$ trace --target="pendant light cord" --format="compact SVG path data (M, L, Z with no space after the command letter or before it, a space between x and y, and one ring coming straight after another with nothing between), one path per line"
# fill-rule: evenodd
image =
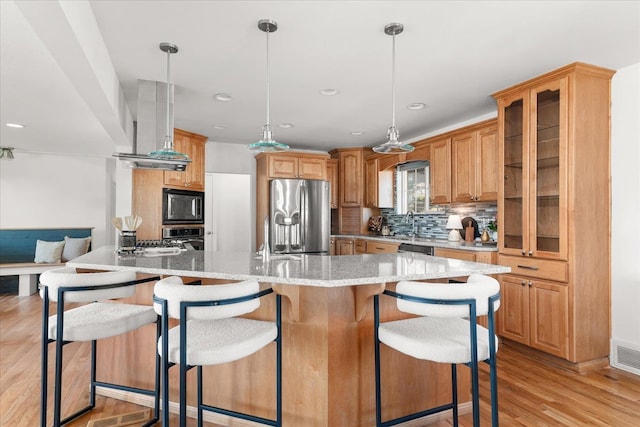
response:
M392 126L395 130L395 38L396 36L395 31L392 36Z
M267 125L270 129L270 75L269 40L269 34L270 32L268 26L265 32L266 32L266 56L267 78L267 95L266 99L267 105L267 112L266 119Z
M170 126L170 83L171 79L170 70L170 55L171 57L170 48L167 51L167 79L166 102L166 134L165 139L164 148L167 149L171 148L170 143L172 139L171 131Z

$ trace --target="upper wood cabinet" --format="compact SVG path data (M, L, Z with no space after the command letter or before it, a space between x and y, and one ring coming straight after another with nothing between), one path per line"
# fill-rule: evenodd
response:
M187 154L192 160L184 172L164 171L164 186L196 191L204 191L204 176L205 144L208 137L178 129L174 129L174 146L176 151Z
M311 154L289 151L278 153L259 153L256 157L256 248L259 248L263 243L263 235L264 221L265 217L269 215L270 191L269 184L270 180L276 178L288 178L311 179L325 180L328 178L327 171L327 165L328 155L320 154Z
M451 138L444 138L430 143L430 200L431 204L445 204L451 202Z
M381 170L382 158L376 157L370 157L365 160L364 169L365 171L364 176L365 180L364 203L364 207L381 208L393 208L394 204L393 197L393 169Z
M497 126L494 119L491 124L478 129L469 130L452 136L452 198L453 202L497 201L498 185L498 151Z
M565 77L499 100L500 110L499 115L502 121L501 153L503 177L499 215L502 220L499 238L501 253L507 254L566 260L568 247L568 169L569 164L568 149L568 78Z
M295 153L290 152L288 153L267 154L268 168L268 174L269 178L292 178L327 180L327 156Z
M338 159L327 159L327 179L330 183L330 204L332 210L338 207L339 193L339 174Z
M363 192L363 153L364 149L360 148L352 149L341 149L333 151L332 155L337 157L339 161L339 206L362 206Z

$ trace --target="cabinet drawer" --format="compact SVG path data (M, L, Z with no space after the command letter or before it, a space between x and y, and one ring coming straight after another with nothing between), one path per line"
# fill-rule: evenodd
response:
M511 274L515 274L525 276L551 280L562 282L568 282L568 266L565 262L513 256L498 255L498 264L511 267Z
M366 253L372 254L379 253L397 253L399 244L379 242L380 241L366 241Z

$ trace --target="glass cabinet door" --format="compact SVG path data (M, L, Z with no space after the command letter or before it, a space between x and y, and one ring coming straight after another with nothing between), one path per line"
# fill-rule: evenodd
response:
M528 137L526 130L528 119L526 114L528 101L527 97L520 97L505 102L500 112L503 123L502 149L503 163L503 199L502 208L499 213L498 225L499 235L499 243L504 253L521 254L528 246L528 226L527 222L528 202L528 182L527 165L528 157L527 153Z
M566 94L566 78L531 91L531 103L534 105L531 130L531 149L530 154L532 161L530 165L531 181L530 224L531 240L528 254L549 258L566 258L566 225L567 221L566 196L567 179L566 174L566 151L567 115L565 98Z

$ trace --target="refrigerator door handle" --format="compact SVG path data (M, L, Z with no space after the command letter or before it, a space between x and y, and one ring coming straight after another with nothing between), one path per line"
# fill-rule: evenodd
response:
M307 213L307 209L306 203L307 205L307 199L306 188L303 184L300 188L301 201L300 202L300 218L299 222L300 244L301 250L304 251L306 246L306 241Z

